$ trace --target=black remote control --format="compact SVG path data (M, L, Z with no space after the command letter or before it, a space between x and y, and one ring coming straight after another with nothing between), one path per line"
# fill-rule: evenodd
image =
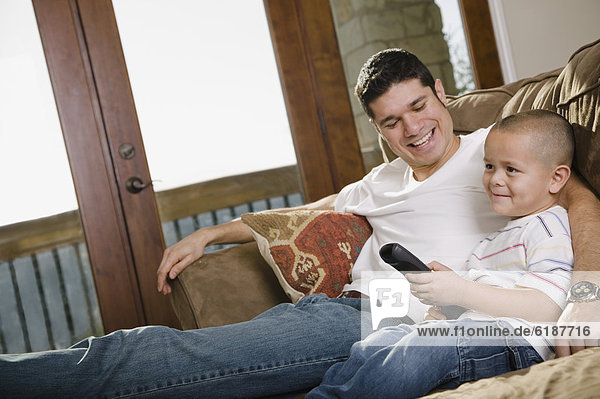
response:
M417 257L401 245L397 243L389 243L381 246L379 253L382 259L397 270L404 274L412 272L430 272L431 270ZM447 306L442 306L441 310L448 319L456 319L468 309L455 305L449 305Z
M422 261L401 245L397 243L389 243L381 246L379 253L382 259L387 263L402 273L417 272L427 272L431 271Z

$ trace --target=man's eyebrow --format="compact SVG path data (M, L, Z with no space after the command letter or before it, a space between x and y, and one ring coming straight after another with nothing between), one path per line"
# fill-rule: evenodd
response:
M379 126L382 126L389 121L393 119L396 119L396 116L392 115L390 115L380 121L378 122Z
M411 102L410 105L411 107L416 105L418 103L422 101L427 97L426 95L422 95Z
M427 96L426 95L422 95L413 100L408 106L413 107L420 102L427 98ZM398 119L395 115L390 115L378 122L379 126L382 126L387 122L394 119Z

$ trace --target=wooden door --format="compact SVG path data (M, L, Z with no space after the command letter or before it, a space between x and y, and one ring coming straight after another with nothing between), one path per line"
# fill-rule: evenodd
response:
M160 296L155 289L155 270L162 253L163 245L155 204L150 192L135 196L127 195L124 178L135 173L142 179L147 179L148 175L143 154L128 162L118 156L119 139L142 148L131 98L127 91L114 85L127 85L127 77L121 57L102 56L92 69L92 57L96 56L98 47L108 53L120 50L117 42L107 40L102 35L115 35L109 24L98 26L98 21L112 18L110 4L104 1L33 0L34 7L62 127L80 209L80 213L104 325L106 332L148 324L178 325L167 298ZM144 220L146 224L141 232L135 223L128 224L128 220ZM83 22L88 32L98 31L98 35L85 34ZM96 38L100 43L95 47L88 44Z

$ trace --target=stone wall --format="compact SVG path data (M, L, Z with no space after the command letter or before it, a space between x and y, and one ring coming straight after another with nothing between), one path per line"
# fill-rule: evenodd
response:
M377 134L369 122L353 93L354 85L360 69L366 60L373 54L386 48L397 47L413 52L430 70L435 78L439 78L443 83L447 93L452 94L456 92L455 82L447 44L442 33L442 19L440 10L433 0L330 0L335 22L337 34L355 121L363 154L367 157L372 157L379 147ZM365 163L368 168L378 161L365 159Z

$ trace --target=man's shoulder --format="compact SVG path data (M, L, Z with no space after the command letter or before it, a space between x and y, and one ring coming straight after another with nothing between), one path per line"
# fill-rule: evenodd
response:
M360 180L343 187L338 196L336 203L336 210L341 209L346 206L351 205L356 205L368 197L376 197L387 191L398 191L403 189L408 184L410 173L407 173L409 167L400 157L392 161L384 163L375 167L365 176Z
M396 182L400 176L405 176L409 166L402 158L399 157L389 162L385 162L379 165L374 167L371 171L364 176L361 182L388 182L390 177L393 177Z
M493 126L493 124L490 126L476 130L471 133L463 135L460 135L461 141L468 143L470 142L479 143L483 143L485 140L490 131Z

